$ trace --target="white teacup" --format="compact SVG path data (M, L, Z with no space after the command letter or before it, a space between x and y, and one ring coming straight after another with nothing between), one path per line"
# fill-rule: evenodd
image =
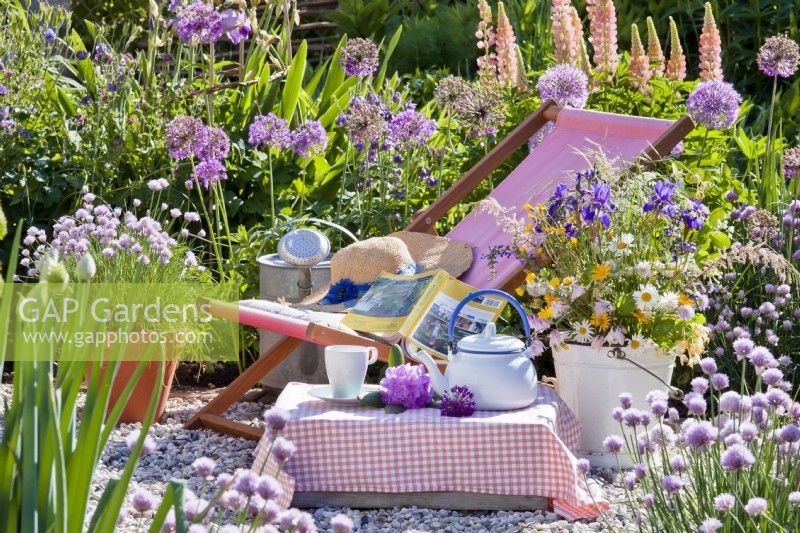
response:
M325 358L326 370L333 397L338 398L355 398L360 391L366 376L367 366L377 361L379 351L374 347L370 347L351 345L334 345L325 347Z

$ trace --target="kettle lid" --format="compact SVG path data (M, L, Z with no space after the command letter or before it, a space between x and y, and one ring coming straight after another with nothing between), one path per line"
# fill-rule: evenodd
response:
M523 353L526 349L525 343L521 340L515 337L507 335L498 335L496 332L496 325L492 322L488 322L484 328L483 332L479 334L470 335L464 338L457 343L457 350L466 354L487 355L509 355Z

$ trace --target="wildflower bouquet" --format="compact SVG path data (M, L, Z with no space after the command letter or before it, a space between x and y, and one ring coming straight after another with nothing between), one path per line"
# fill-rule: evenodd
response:
M679 355L684 363L693 363L703 351L708 335L702 310L707 307L707 298L703 292L692 237L704 224L710 212L701 200L692 198L682 189L680 176L667 176L644 171L613 172L604 161L602 166L578 173L573 184L559 184L545 203L526 207L528 220L520 220L495 205L485 205L485 209L496 214L513 237L511 246L496 247L487 254L490 265L500 256L514 256L526 266L526 283L517 293L529 296L528 304L537 333L546 334L553 351L564 349L567 342L590 344L598 349L605 345L627 346L633 350L656 348L659 353ZM546 346L539 340L534 349L541 353Z

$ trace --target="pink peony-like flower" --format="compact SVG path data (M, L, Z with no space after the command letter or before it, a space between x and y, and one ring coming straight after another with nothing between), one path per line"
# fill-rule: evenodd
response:
M686 77L686 59L680 41L677 26L672 17L670 17L670 54L665 73L667 78L678 81L683 81Z
M506 14L502 0L498 5L496 47L498 82L501 87L512 87L517 85L519 75L518 66L518 58L516 41L513 29L509 20Z
M385 376L380 383L381 396L384 403L391 405L400 405L407 408L424 408L431 400L433 395L430 379L423 366L419 365L404 364L399 366L387 368Z
M594 62L598 71L605 73L609 76L613 76L616 71L618 63L617 36L617 18L613 0L587 0L587 10L590 21L590 41L594 49Z
M640 92L647 94L651 89L648 83L651 77L650 65L650 61L642 44L638 28L636 24L632 24L631 31L631 37L632 43L629 67L630 84Z
M723 79L721 55L721 41L720 34L715 21L711 5L708 1L705 4L705 13L702 31L699 39L700 43L700 48L699 52L700 58L700 79L703 81Z
M654 77L660 77L664 75L665 69L665 58L654 22L652 18L648 16L646 20L647 24L647 53L651 70Z

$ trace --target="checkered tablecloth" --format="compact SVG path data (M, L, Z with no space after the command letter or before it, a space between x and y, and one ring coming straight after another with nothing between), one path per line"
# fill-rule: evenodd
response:
M314 385L289 383L275 404L290 413L290 421L282 435L296 444L297 452L286 465L286 473L295 480L295 490L306 492L462 492L501 495L551 497L555 512L570 520L595 517L608 506L600 488L594 482L588 485L576 468L577 459L571 451L577 443L581 426L552 388L540 385L536 402L528 408L503 412L479 411L469 418L443 418L436 409L408 410L401 414L386 414L383 410L357 406L339 407L312 397L307 393ZM266 434L256 449L256 470L264 463L271 441Z

